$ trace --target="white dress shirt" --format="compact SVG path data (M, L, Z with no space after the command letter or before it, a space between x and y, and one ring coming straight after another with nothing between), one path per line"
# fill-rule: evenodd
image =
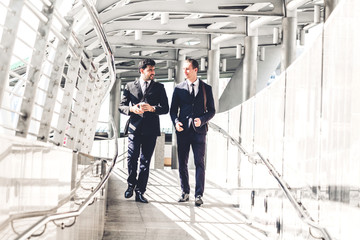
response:
M196 79L196 80L193 84L194 84L195 97L198 93L199 89L199 81L200 83L199 79ZM187 79L186 81L188 85L190 94L191 94L192 88L191 84L192 84L192 82Z
M140 79L140 83L143 94L145 93L145 90L146 86L145 82L141 77ZM148 88L152 80L148 80L150 81L147 81L147 86Z

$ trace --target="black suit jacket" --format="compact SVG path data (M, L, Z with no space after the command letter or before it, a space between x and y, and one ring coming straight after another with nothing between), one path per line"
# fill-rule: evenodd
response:
M201 123L200 127L195 127L193 121L190 126L199 134L206 134L207 130L208 130L207 123L215 114L215 109L213 95L211 86L207 84L200 80L198 93L194 100L190 93L188 85L186 81L184 81L176 86L174 90L171 104L170 113L171 118L174 125L180 121L183 125L184 132L189 128L189 118L195 119L200 117ZM207 99L206 104L206 110L205 112L204 101L203 86L205 87L205 91Z
M143 95L141 88L140 82L141 81L137 80L127 84L124 90L122 99L119 105L119 111L126 115L130 115L129 133L137 134L150 135L155 135L160 136L160 124L159 115L168 113L169 109L168 100L165 89L163 84L156 82L153 79L148 87L148 93L143 101L155 107L155 112L146 112L141 116L137 114L130 112L130 108L129 104L135 105L141 102Z

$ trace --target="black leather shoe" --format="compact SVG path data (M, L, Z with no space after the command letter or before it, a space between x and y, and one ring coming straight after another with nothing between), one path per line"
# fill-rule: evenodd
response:
M128 187L124 194L125 198L131 198L133 196L134 188L135 187L129 186Z
M189 201L189 194L188 193L184 193L184 191L178 201L179 202L184 202Z
M136 199L135 197L136 202L147 203L148 203L148 200L146 199L142 193L138 192L136 192Z
M195 206L199 206L198 207L202 205L203 203L202 197L199 195L195 198Z

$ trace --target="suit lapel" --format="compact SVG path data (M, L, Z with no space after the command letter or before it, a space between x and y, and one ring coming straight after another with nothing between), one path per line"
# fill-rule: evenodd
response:
M136 83L134 83L137 94L137 97L140 101L143 97L143 95L141 87L140 82L138 79L137 81L134 82Z

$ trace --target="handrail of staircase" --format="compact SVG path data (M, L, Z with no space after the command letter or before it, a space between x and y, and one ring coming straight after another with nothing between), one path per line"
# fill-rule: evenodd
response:
M109 178L114 168L117 161L118 153L118 138L116 129L114 121L110 115L110 119L113 131L114 136L113 137L115 141L115 153L112 162L106 175L102 179L92 192L85 200L80 206L77 210L70 211L61 213L48 213L24 232L17 237L16 239L20 240L24 240L28 239L42 226L46 224L51 221L70 218L75 217L75 218L79 216L85 210L87 206L92 204L94 200L95 196L99 191L103 189Z
M331 237L326 229L315 222L301 202L297 201L293 195L290 190L291 189L287 182L282 178L280 174L267 158L263 157L259 152L254 153L250 153L245 150L239 142L235 139L227 132L219 126L209 121L209 126L216 131L220 132L225 137L231 140L233 144L237 146L243 154L249 157L253 158L257 155L261 160L263 164L267 167L270 173L276 180L280 186L284 193L287 198L299 216L302 221L309 226L316 229L322 233L323 239L327 240L331 240ZM257 161L254 161L253 164L257 164Z

